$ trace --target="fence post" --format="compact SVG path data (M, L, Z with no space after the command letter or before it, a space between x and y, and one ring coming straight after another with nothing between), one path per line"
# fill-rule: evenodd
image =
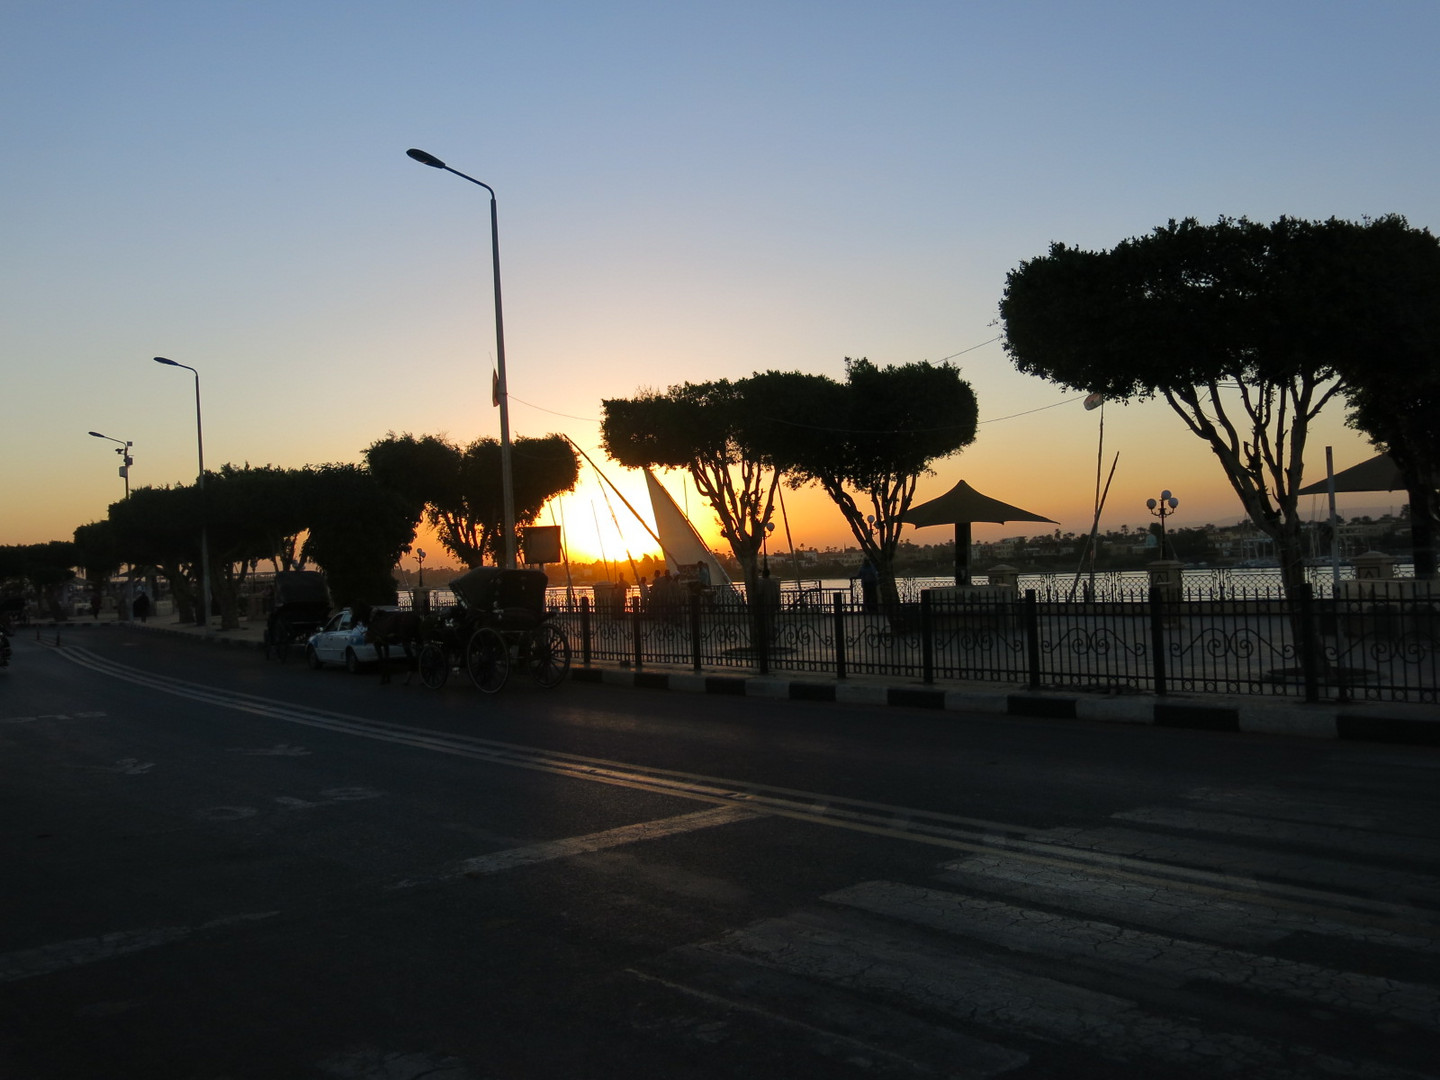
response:
M589 597L581 596L580 601L580 646L582 666L587 668L591 666L592 659L591 650L591 603Z
M1315 621L1312 586L1307 582L1298 587L1295 596L1298 624L1300 657L1303 676L1305 702L1314 703L1320 700L1319 686L1321 657Z
M837 680L844 680L847 676L847 668L845 648L845 622L843 605L844 601L844 593L837 591L833 593L836 676Z
M1154 690L1157 695L1164 695L1167 691L1167 682L1165 658L1165 644L1162 607L1162 587L1152 584L1149 593L1149 615L1151 636L1152 668L1154 683Z
M632 628L634 667L637 672L641 670L643 666L642 623L640 612L640 601L637 596L634 603L634 607L629 611Z
M690 597L689 615L692 661L694 671L699 672L702 666L701 645L701 611L699 595L692 593Z
M1023 605L1023 614L1027 646L1028 688L1033 691L1040 689L1040 658L1037 593L1035 589L1026 589Z
M926 685L932 685L935 680L935 672L932 609L932 599L930 589L920 591L920 622L922 653L922 682Z

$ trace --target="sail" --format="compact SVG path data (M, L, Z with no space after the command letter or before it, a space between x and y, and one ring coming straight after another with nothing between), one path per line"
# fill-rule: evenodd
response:
M660 545L666 561L667 569L685 577L692 577L695 563L704 563L708 568L712 584L718 586L731 584L729 577L670 495L649 469L644 469Z

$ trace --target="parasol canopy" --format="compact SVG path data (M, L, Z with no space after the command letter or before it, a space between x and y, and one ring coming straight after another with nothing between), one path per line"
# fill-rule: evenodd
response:
M962 480L945 494L917 506L913 506L902 516L902 520L917 527L975 522L1000 523L1019 521L1058 523L1048 518L1019 508L982 494Z
M968 586L970 582L970 568L971 522L1003 523L1013 521L1029 521L1059 524L1052 519L1027 511L982 494L962 480L946 493L932 500L911 508L902 515L901 520L916 527L949 524L955 527L955 579L957 586Z
M1387 452L1334 474L1335 492L1340 493L1406 490L1407 486L1399 468ZM1298 495L1327 494L1329 489L1326 479L1299 489Z

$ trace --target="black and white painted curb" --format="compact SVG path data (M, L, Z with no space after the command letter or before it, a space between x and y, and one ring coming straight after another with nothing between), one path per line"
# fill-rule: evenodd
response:
M1189 698L1173 694L1163 699L1143 694L1125 696L1069 694L1061 692L1018 692L1002 688L955 689L918 685L888 685L867 681L789 679L784 677L665 671L636 671L625 667L572 667L569 678L574 682L717 695L928 709L950 713L979 713L1041 719L1068 719L1230 733L1252 733L1423 746L1440 746L1440 706L1372 702L1307 704L1291 698ZM146 628L216 645L259 649L257 635L200 632L152 623ZM45 626L45 639L94 624L79 623Z
M1381 704L1303 703L1279 699L1253 703L1228 698L1218 702L1184 699L1159 700L1153 696L1110 697L1009 691L1004 689L966 690L914 685L901 686L828 680L795 680L779 677L648 671L595 667L571 669L572 681L638 688L734 696L916 708L958 713L970 712L1044 719L1071 719L1232 733L1257 733L1418 745L1440 745L1440 709L1418 706L1388 706Z

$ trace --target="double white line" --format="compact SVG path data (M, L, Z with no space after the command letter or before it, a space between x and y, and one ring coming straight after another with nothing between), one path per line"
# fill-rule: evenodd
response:
M954 851L995 854L1051 869L1186 891L1213 898L1228 898L1375 927L1403 931L1415 929L1415 921L1393 904L1156 861L1073 848L1030 839L1024 826L571 754L469 736L430 731L295 704L139 671L79 647L59 650L67 659L94 672L180 697L277 720L505 766L677 797L739 812L682 815L670 829L661 821L484 857L462 869L462 873L486 873L507 867L548 858L760 816L776 816Z

